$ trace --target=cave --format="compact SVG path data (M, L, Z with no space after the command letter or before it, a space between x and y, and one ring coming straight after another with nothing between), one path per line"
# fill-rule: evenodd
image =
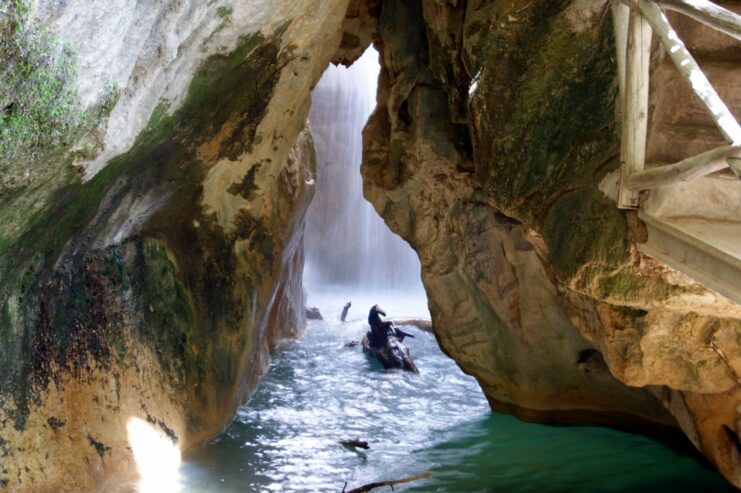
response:
M395 486L413 491L664 491L724 491L741 486L741 453L739 449L741 289L737 279L741 194L737 148L739 7L736 3L632 2L582 1L295 0L123 1L115 8L101 3L15 0L0 7L0 184L0 491L331 491L431 472L433 476ZM404 341L419 360L419 376L381 369L347 341L364 335L368 306L378 302L393 316L415 317L414 339ZM323 82L363 68L367 69L341 93L323 89ZM369 451L338 443L347 439L369 440ZM306 320L309 306L318 306L326 320ZM390 419L387 427L372 424L373 410ZM353 301L346 324L337 320L346 301ZM346 387L331 379L347 367ZM695 72L688 86L680 67ZM718 113L706 115L703 97ZM359 99L365 109L345 111ZM363 85L365 95L345 96Z

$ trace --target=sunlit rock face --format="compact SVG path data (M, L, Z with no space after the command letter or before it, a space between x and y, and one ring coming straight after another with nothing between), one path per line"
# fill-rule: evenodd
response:
M616 123L617 86L612 23L606 2L468 2L466 6L423 0L383 2L376 33L383 67L377 109L366 128L363 171L366 196L391 227L418 251L435 330L443 349L479 380L493 408L537 421L596 422L652 431L677 425L732 483L741 484L741 458L738 443L741 308L636 251L645 234L635 214L620 211L605 184L618 166L619 129Z
M10 12L25 25L21 41L52 32L60 45L67 43L76 78L62 82L77 95L68 103L86 114L91 123L44 148L43 135L33 141L33 152L15 149L14 158L0 158L11 180L3 181L0 202L0 491L113 491L152 466L142 453L149 443L171 442L165 460L221 431L248 396L268 362L268 350L284 338L297 335L303 328L303 218L313 190L314 146L306 125L310 91L339 47L347 1L224 1L218 2L154 0L149 2L28 2L29 12ZM22 94L1 93L4 103ZM2 24L3 34L13 33L14 25Z

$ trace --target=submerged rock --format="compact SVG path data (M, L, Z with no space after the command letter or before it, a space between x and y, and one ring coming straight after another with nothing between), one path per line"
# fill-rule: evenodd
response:
M324 320L319 309L316 307L307 307L305 312L306 316L307 319L314 320Z

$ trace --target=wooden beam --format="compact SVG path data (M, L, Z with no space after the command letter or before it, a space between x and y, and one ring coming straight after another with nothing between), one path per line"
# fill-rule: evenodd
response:
M713 120L729 143L741 145L741 127L708 80L699 66L669 23L665 15L656 4L648 0L629 0L630 4L638 7L645 18L652 27L680 72L690 85L695 93L709 111Z
M729 166L739 180L741 180L741 156L736 156L734 157L730 157L726 160Z
M627 188L627 182L631 174L641 171L644 166L645 158L648 110L649 76L652 31L650 26L637 9L630 9L628 22L625 73L625 79L622 114L621 171L621 178L618 201L618 207L622 209L636 209L639 205L639 194Z
M714 29L722 32L741 41L741 15L711 2L707 0L659 0L660 5L665 8L679 12L692 18Z
M629 189L636 191L653 188L677 182L685 182L725 168L728 164L727 159L736 156L741 156L741 146L726 145L700 154L671 165L660 166L630 175L627 185Z
M620 102L619 107L621 112L625 104L623 99L625 92L625 73L628 27L629 23L630 7L619 0L612 0L611 7L616 44L616 51L617 59Z

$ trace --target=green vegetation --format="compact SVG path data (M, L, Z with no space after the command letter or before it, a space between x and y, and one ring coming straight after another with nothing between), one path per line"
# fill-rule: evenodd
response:
M221 332L237 332L246 309L240 294L256 290L250 280L236 274L238 267L232 246L239 237L226 237L211 217L202 216L198 202L206 169L195 152L200 144L214 138L227 122L235 122L234 134L220 141L219 154L236 157L252 145L257 123L262 119L278 76L279 42L258 35L242 38L238 47L229 55L216 55L205 61L194 77L184 104L170 115L165 101L156 110L130 150L107 165L84 185L73 179L58 180L43 207L25 215L22 232L11 237L0 234L0 342L3 348L0 366L0 385L18 404L11 416L17 429L23 429L31 404L48 380L56 377L56 368L84 369L89 360L104 365L125 360L128 338L158 350L160 361L179 382L199 381L211 375L213 343ZM145 196L162 198L157 212L148 219L139 236L113 248L91 249L91 240L104 237L120 205ZM241 233L265 246L269 238L265 232L240 229ZM71 170L62 159L54 163L60 174ZM119 90L109 83L112 105ZM220 371L231 372L237 363L229 362ZM5 226L0 198L0 233ZM97 118L93 109L87 113L89 122Z
M0 188L12 186L28 174L28 169L13 169L14 165L34 161L51 150L69 145L80 133L86 118L80 104L75 85L76 71L76 54L71 46L63 44L31 15L28 0L9 0L0 7L0 60L4 66L0 73Z
M222 6L217 9L217 14L220 18L224 18L230 16L233 12L233 8L229 7Z
M576 34L561 14L566 2L539 2L519 15L533 16L515 24L505 21L516 7L504 2L492 6L493 12L508 27L490 31L483 25L479 27L486 40L479 49L481 82L472 102L475 111L481 103L486 110L481 116L481 137L475 147L481 163L480 175L490 196L509 211L516 210L516 217L535 224L561 193L599 181L606 170L601 167L618 149L618 140L614 128L614 105L616 96L613 29L606 21L599 22L591 29Z
M542 229L542 234L549 246L551 262L562 279L569 279L588 263L590 267L612 271L628 260L628 229L625 215L597 189L579 189L561 196L548 211Z
M487 12L502 28L491 30L484 21L470 27L483 38L476 55L480 61L475 73L480 74L481 82L471 101L472 110L479 118L475 147L479 177L490 199L508 214L540 230L548 246L550 259L557 275L564 282L577 275L586 280L598 274L603 277L629 260L628 227L625 215L597 189L597 184L608 171L616 166L619 141L614 122L616 96L613 29L608 20L596 19L592 27L576 32L562 13L568 2L536 0L534 7L525 9L517 3L495 2ZM631 291L628 279L612 279L600 288L606 291ZM508 22L514 14L521 22Z

